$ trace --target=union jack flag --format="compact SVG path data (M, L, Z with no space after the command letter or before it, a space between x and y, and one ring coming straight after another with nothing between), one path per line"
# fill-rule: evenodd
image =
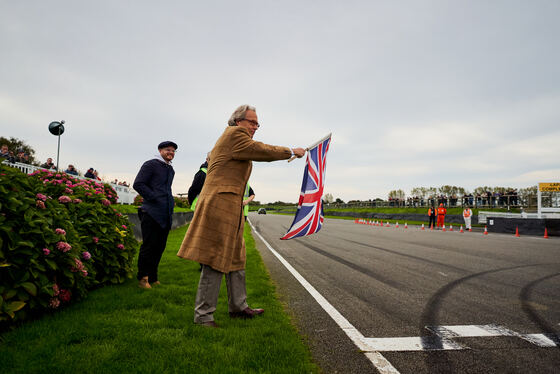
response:
M302 185L296 214L289 230L281 239L285 240L313 234L317 232L321 229L324 219L322 200L326 170L326 157L329 147L331 139L331 133L314 145L308 148L307 160L304 172Z

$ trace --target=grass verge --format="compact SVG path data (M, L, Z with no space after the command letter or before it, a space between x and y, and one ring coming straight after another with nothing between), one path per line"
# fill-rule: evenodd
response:
M309 351L275 296L275 291L247 225L245 235L247 253L247 287L249 304L254 307L263 307L266 311L263 316L250 320L230 319L228 315L226 286L223 281L215 317L219 330L193 325L193 306L199 277L198 264L175 257L186 231L186 227L174 230L170 233L166 249L159 268L161 285L150 290L138 289L136 280L130 280L121 285L105 287L91 292L86 299L56 313L25 324L0 336L0 366L3 373L242 373L318 373L319 369L311 360Z

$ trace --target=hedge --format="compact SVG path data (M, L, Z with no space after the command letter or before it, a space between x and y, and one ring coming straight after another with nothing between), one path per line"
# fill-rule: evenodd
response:
M132 261L138 249L138 243L134 238L128 219L110 206L116 202L117 195L111 186L91 180L81 180L66 174L43 170L27 175L15 169L0 164L0 296L0 330L43 313L60 308L66 304L86 296L88 290L102 285L122 283L133 275Z

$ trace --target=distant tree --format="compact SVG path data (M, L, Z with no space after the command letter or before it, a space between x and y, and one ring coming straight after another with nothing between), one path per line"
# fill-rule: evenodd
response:
M328 193L324 195L323 199L326 203L330 203L334 202L334 199L332 194L330 193Z
M339 198L336 198L335 201L335 203L340 204L344 204L344 201Z
M0 146L4 144L8 145L9 150L14 152L14 155L18 156L17 155L18 150L22 149L26 153L29 155L29 159L31 164L37 165L38 163L34 156L36 151L30 146L26 144L24 140L21 140L13 137L7 138L0 136Z
M249 205L252 206L259 206L261 205L260 201L259 201L254 200L250 202Z
M392 199L396 199L397 198L401 200L405 198L406 195L404 191L400 189L398 190L393 190L389 192L388 197Z

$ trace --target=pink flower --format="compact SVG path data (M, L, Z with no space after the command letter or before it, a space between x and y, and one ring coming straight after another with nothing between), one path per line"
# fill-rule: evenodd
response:
M47 197L46 195L39 193L36 195L37 200L38 199L44 201L46 201Z
M55 231L56 234L61 235L66 235L66 233L64 229L59 228L58 227Z
M60 241L56 244L57 249L65 253L66 252L70 251L72 247L68 243Z
M82 200L80 199L75 199L74 198L73 203L78 204L82 202Z
M69 188L66 188L65 191L65 193L72 194L73 192L74 191Z
M82 275L83 277L87 277L88 273L86 270L82 270Z
M62 289L61 291L60 289L59 299L64 302L69 302L71 298L71 292L68 290Z
M127 228L127 226L126 225L122 225L122 228L126 230Z
M37 207L41 209L45 209L46 208L44 202L40 200L37 200L36 203L36 207Z
M49 303L49 307L53 309L55 309L59 307L60 305L60 300L58 298L54 297L53 299L52 297Z
M61 177L61 174L56 174L56 177L59 178Z
M117 247L118 249L123 250L125 249L124 245L122 244L118 244Z
M44 255L48 255L50 254L50 250L47 248L43 248L43 251Z
M106 199L102 199L101 202L104 206L109 206L111 205L110 201Z
M69 197L65 195L58 197L59 202L64 203L68 203L72 201L73 200Z
M85 260L87 260L91 259L91 254L87 251L86 251L82 253L82 258Z
M97 244L99 240L97 237L94 237L92 238L93 242Z
M54 293L53 292L53 296L58 296L60 292L59 288L57 284L53 284L52 288Z
M116 213L116 216L121 217L122 217L122 214L120 213Z
M84 267L82 262L78 259L76 258L74 259L75 265L76 266L72 266L71 269L72 272L76 272L80 271L80 272L84 271Z

